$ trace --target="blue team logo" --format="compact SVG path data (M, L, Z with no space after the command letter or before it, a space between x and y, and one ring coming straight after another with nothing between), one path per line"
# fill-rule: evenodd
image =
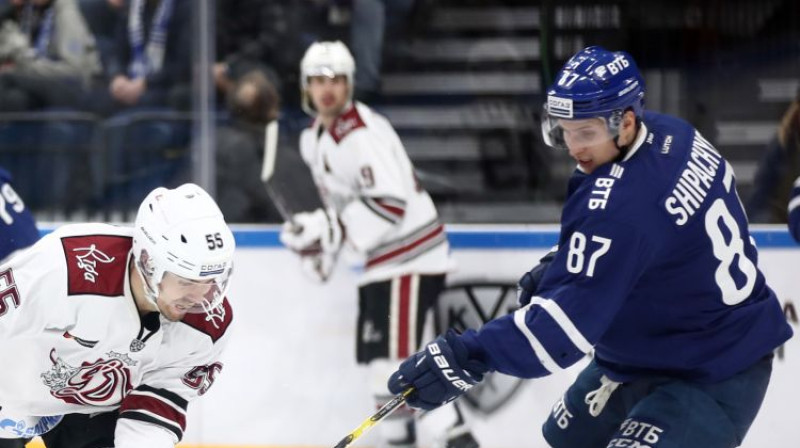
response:
M44 434L54 428L64 417L60 415L58 416L36 417L28 417L21 419L17 419L5 417L0 420L0 432L8 438L30 438Z
M452 328L462 331L469 328L476 329L490 320L513 311L517 308L517 287L515 283L499 282L464 282L448 286L440 295L436 304L436 329L438 334L447 328ZM461 402L465 402L470 407L486 415L491 414L508 402L524 382L524 380L495 372L485 375L483 381L470 389L464 396Z

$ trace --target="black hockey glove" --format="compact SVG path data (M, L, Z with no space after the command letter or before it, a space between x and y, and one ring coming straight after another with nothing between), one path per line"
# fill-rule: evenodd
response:
M440 336L421 350L404 361L388 381L389 390L394 394L398 394L413 386L415 390L405 400L410 406L428 410L434 409L453 400L467 391L483 379L483 374L489 370L483 362L468 358L468 350L456 332L451 329L444 336Z

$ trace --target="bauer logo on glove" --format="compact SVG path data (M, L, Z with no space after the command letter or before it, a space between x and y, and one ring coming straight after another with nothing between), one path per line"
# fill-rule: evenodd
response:
M465 392L472 388L474 384L471 384L459 377L451 367L446 358L442 353L442 350L436 342L432 342L427 347L428 352L433 356L433 360L440 369L444 377L455 387ZM422 358L420 362L425 361ZM464 372L468 375L468 372Z
M444 336L440 336L426 346L424 350L418 352L402 362L399 368L388 380L388 389L395 394L402 393L410 387L415 389L405 399L410 406L428 410L434 409L459 397L483 379L483 374L489 370L485 364L477 359L471 358L467 348L454 330L450 329Z

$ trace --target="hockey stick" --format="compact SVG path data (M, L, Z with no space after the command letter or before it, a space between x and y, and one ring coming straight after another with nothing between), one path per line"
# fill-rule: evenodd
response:
M273 120L266 124L264 140L264 155L262 165L261 180L264 185L268 195L274 204L284 221L289 222L294 226L292 213L288 207L284 198L270 183L274 173L279 129L277 120Z
M362 422L358 427L342 439L334 448L345 448L348 446L359 437L390 414L404 403L406 399L406 397L414 391L414 387L410 387L398 395L397 395L381 407L377 412L367 419Z

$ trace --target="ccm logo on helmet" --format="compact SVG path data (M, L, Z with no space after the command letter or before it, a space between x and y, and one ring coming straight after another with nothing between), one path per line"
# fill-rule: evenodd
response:
M452 368L451 369L446 359L441 353L441 349L437 343L432 343L427 346L427 351L431 354L436 364L444 375L447 380L455 387L463 391L467 391L473 387L473 386L455 374Z
M216 263L210 264L202 265L200 271L200 276L213 275L218 274L224 272L225 266L226 268L226 263Z

